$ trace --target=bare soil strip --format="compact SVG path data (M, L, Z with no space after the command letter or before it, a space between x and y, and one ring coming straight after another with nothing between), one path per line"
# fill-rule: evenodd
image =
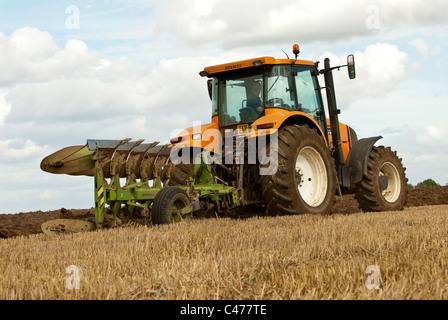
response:
M60 210L46 211L22 212L15 214L0 214L0 238L6 238L34 234L42 232L40 226L43 222L54 219L67 218L79 219L81 218L92 217L94 213L94 209L69 209L61 208ZM407 207L448 204L448 186L432 187L416 188L409 190ZM358 204L352 195L346 195L342 200L337 202L332 213L355 213L360 212Z

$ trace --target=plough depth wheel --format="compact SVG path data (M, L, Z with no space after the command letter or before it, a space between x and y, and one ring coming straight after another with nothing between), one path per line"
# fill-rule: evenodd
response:
M190 199L186 192L182 189L178 187L173 186L169 186L164 188L155 196L152 207L152 219L155 224L168 224L181 221L186 220L191 216L191 209L187 208L190 204Z

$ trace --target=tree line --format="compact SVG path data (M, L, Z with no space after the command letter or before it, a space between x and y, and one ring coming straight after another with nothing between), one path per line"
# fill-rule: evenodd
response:
M408 183L407 186L409 189L413 189L415 187L437 187L441 185L437 183L437 182L432 179L427 179L418 183L414 186L413 185ZM445 186L448 186L448 183L446 183Z

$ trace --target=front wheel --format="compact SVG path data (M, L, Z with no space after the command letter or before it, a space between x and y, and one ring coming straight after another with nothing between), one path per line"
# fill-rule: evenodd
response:
M407 196L407 179L405 175L405 169L402 164L402 160L397 156L396 152L392 151L390 147L373 147L368 159L367 168L367 173L363 175L363 179L356 187L356 198L360 206L363 211L388 211L403 210Z

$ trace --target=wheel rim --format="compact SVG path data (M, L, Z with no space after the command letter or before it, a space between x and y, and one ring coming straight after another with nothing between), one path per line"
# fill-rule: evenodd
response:
M171 211L170 209L171 215L171 221L174 222L179 222L185 219L188 215L189 214L185 214L183 215L179 212L188 205L186 202L180 199L177 200L175 200L171 206Z
M316 207L323 203L326 196L328 187L328 180L326 168L323 158L313 147L305 147L299 151L296 161L295 170L296 181L298 190L301 197L306 204L312 207Z
M389 162L384 162L379 171L379 177L383 176L387 178L387 188L381 192L382 196L386 201L391 203L395 202L399 198L401 190L401 182L399 173L397 169L393 164Z

